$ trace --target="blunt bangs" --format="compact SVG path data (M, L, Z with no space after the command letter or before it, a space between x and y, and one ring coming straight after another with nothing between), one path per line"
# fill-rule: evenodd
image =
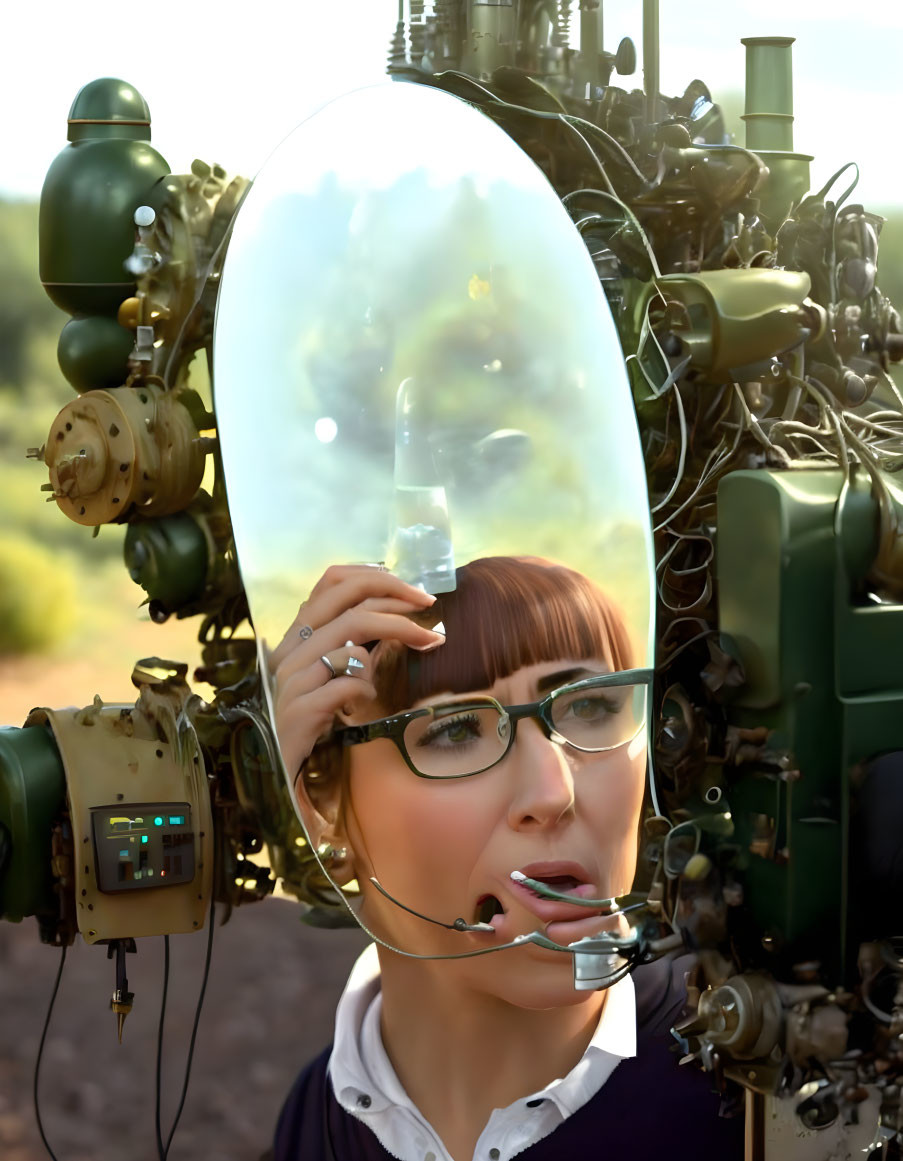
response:
M374 677L379 703L387 715L399 712L422 700L444 692L458 693L487 688L525 666L561 659L604 659L613 671L632 668L631 648L623 619L614 605L588 578L562 565L539 558L497 557L479 559L458 569L456 592L440 595L432 608L416 619L429 627L441 620L447 631L447 643L432 652L421 654L394 644L380 651Z

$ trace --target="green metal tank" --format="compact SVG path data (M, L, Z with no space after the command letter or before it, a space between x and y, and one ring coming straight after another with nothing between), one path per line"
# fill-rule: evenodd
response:
M134 211L143 204L159 209L166 195L161 179L169 174L169 164L150 144L150 114L144 98L127 81L103 77L84 86L75 97L68 117L68 144L53 161L43 185L40 208L40 278L52 302L75 317L62 332L59 351L61 369L78 391L115 386L123 381L134 337L116 324L116 312L122 301L134 293L134 283L123 266L135 243Z

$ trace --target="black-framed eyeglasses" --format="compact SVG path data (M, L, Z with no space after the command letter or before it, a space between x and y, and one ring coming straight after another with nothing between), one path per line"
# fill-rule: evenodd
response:
M334 737L347 747L383 738L393 741L413 774L430 779L455 779L479 774L502 761L515 741L517 721L526 718L535 719L550 740L588 754L613 750L634 739L646 723L647 693L655 671L648 669L634 669L586 678L555 690L538 702L507 707L488 696L423 707L366 724L337 730Z

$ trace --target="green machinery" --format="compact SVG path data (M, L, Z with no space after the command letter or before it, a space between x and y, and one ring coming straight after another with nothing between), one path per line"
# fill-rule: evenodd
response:
M636 67L633 44L603 50L601 3L579 0L579 49L572 47L570 5L521 0L412 2L393 37L387 71L398 81L437 87L474 105L503 128L547 175L588 248L615 319L630 372L647 471L657 563L658 617L655 770L666 819L649 819L641 876L653 920L680 933L699 961L689 983L697 1014L679 1030L687 1055L765 1095L805 1092L808 1129L855 1120L852 1094L866 1087L880 1104L879 1151L900 1126L900 840L903 829L903 491L903 401L889 369L903 354L900 316L874 281L881 220L828 185L809 191L809 157L793 150L790 38L747 39L746 146L729 141L720 110L699 80L673 99L658 92L658 5L644 2L642 90L614 83ZM67 517L87 525L127 522L126 567L148 595L154 619L200 615L209 703L190 692L185 665L148 658L135 666L136 706L37 711L23 727L0 730L0 914L11 920L37 915L44 940L58 944L196 929L211 893L231 906L267 895L273 878L244 858L266 846L272 871L308 906L310 921L331 922L335 904L285 799L261 703L255 644L233 550L212 402L191 384L191 359L210 355L217 286L230 226L248 183L200 162L178 177L150 145L147 105L128 84L107 79L85 86L70 110L70 143L50 169L41 206L41 276L51 298L73 315L60 340L60 367L79 394L58 416L44 446L29 453L49 468L48 488ZM144 827L144 816L192 820L173 826L198 869L184 886L105 894L100 864L76 857L103 825ZM127 823L98 818L97 804L122 794L123 762L142 782L146 806ZM131 872L162 870L162 849Z

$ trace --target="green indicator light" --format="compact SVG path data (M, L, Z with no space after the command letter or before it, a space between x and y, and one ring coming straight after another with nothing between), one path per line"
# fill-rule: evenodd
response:
M185 822L185 816L179 815L169 816L169 825L183 825Z
M141 838L142 845L148 843L148 836L144 834Z
M157 826L162 826L164 821L162 816L156 816L153 823Z

